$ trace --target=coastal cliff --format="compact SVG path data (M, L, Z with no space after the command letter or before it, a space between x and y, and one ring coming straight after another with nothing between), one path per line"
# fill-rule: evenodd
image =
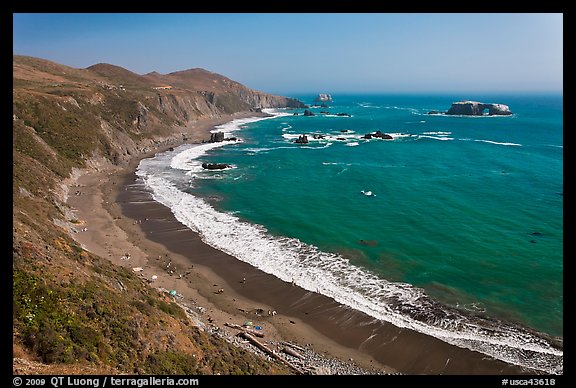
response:
M257 112L264 108L305 107L299 100L281 96L277 96L253 90L221 75L201 69L194 69L162 75L158 73L152 73L142 76L111 64L97 64L84 69L77 69L33 57L13 56L13 114L15 131L26 133L54 148L62 149L62 155L73 167L83 167L91 157L103 157L115 164L125 163L131 156L147 149L156 142L161 142L183 132L199 120L216 118L241 112Z
M163 75L156 72L144 75L144 78L152 82L157 85L168 85L172 86L171 90L181 89L191 91L195 91L206 97L210 102L219 106L228 113L235 111L232 107L236 109L244 110L270 108L282 108L286 107L295 108L305 108L304 104L296 99L281 96L277 96L251 89L239 83L221 75L202 69L196 68Z
M126 166L131 159L145 154L201 136L195 129L200 120L219 120L239 114L251 115L263 108L301 106L298 100L268 94L250 89L223 76L198 69L165 75L154 73L142 76L114 65L98 64L85 69L78 69L34 57L13 56L13 350L15 359L33 359L45 365L70 365L60 374L87 373L86 365L96 368L96 373L187 374L257 374L286 373L286 369L233 346L200 330L179 306L145 285L134 273L86 250L71 238L64 226L81 225L66 202L70 180L86 169L95 170Z

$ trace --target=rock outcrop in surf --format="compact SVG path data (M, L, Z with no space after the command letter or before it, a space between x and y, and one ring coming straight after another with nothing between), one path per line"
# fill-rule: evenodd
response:
M220 142L224 141L224 133L222 132L211 133L210 142L212 143L216 142Z
M224 169L232 167L230 166L232 165L221 163L202 163L202 168L210 170L220 170Z
M300 135L294 142L298 144L307 144L309 141L307 137L307 135Z
M362 136L363 139L367 139L378 138L390 140L394 138L391 135L384 133L379 130L373 133L369 133Z

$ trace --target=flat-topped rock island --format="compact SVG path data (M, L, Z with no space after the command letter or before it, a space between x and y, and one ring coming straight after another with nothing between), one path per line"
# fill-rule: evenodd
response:
M485 103L473 101L461 101L459 102L454 102L448 111L445 112L433 111L428 112L428 114L462 115L469 116L485 116L483 115L493 116L497 115L504 116L514 114L510 110L509 106L507 105L495 103Z

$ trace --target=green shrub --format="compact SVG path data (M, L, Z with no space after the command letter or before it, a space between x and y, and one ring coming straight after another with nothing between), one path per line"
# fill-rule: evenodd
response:
M168 375L178 374L179 375L193 375L201 373L197 366L197 359L192 355L167 351L165 352L156 352L147 356L145 368L149 374Z

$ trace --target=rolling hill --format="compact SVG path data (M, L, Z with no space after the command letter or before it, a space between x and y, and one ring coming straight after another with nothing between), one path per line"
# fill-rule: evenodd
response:
M148 287L133 273L83 249L59 225L70 222L62 183L78 170L104 163L123 166L133 157L149 150L155 144L182 138L182 132L199 120L217 118L230 113L254 111L270 107L303 107L302 103L296 100L255 91L223 76L199 68L163 75L158 73L139 75L121 67L108 64L97 64L84 69L78 69L38 58L13 56L13 325L13 353L46 365L69 365L70 369L58 369L59 373L88 373L95 370L116 373L172 374L251 374L284 373L285 369L209 335L192 325L183 310Z

